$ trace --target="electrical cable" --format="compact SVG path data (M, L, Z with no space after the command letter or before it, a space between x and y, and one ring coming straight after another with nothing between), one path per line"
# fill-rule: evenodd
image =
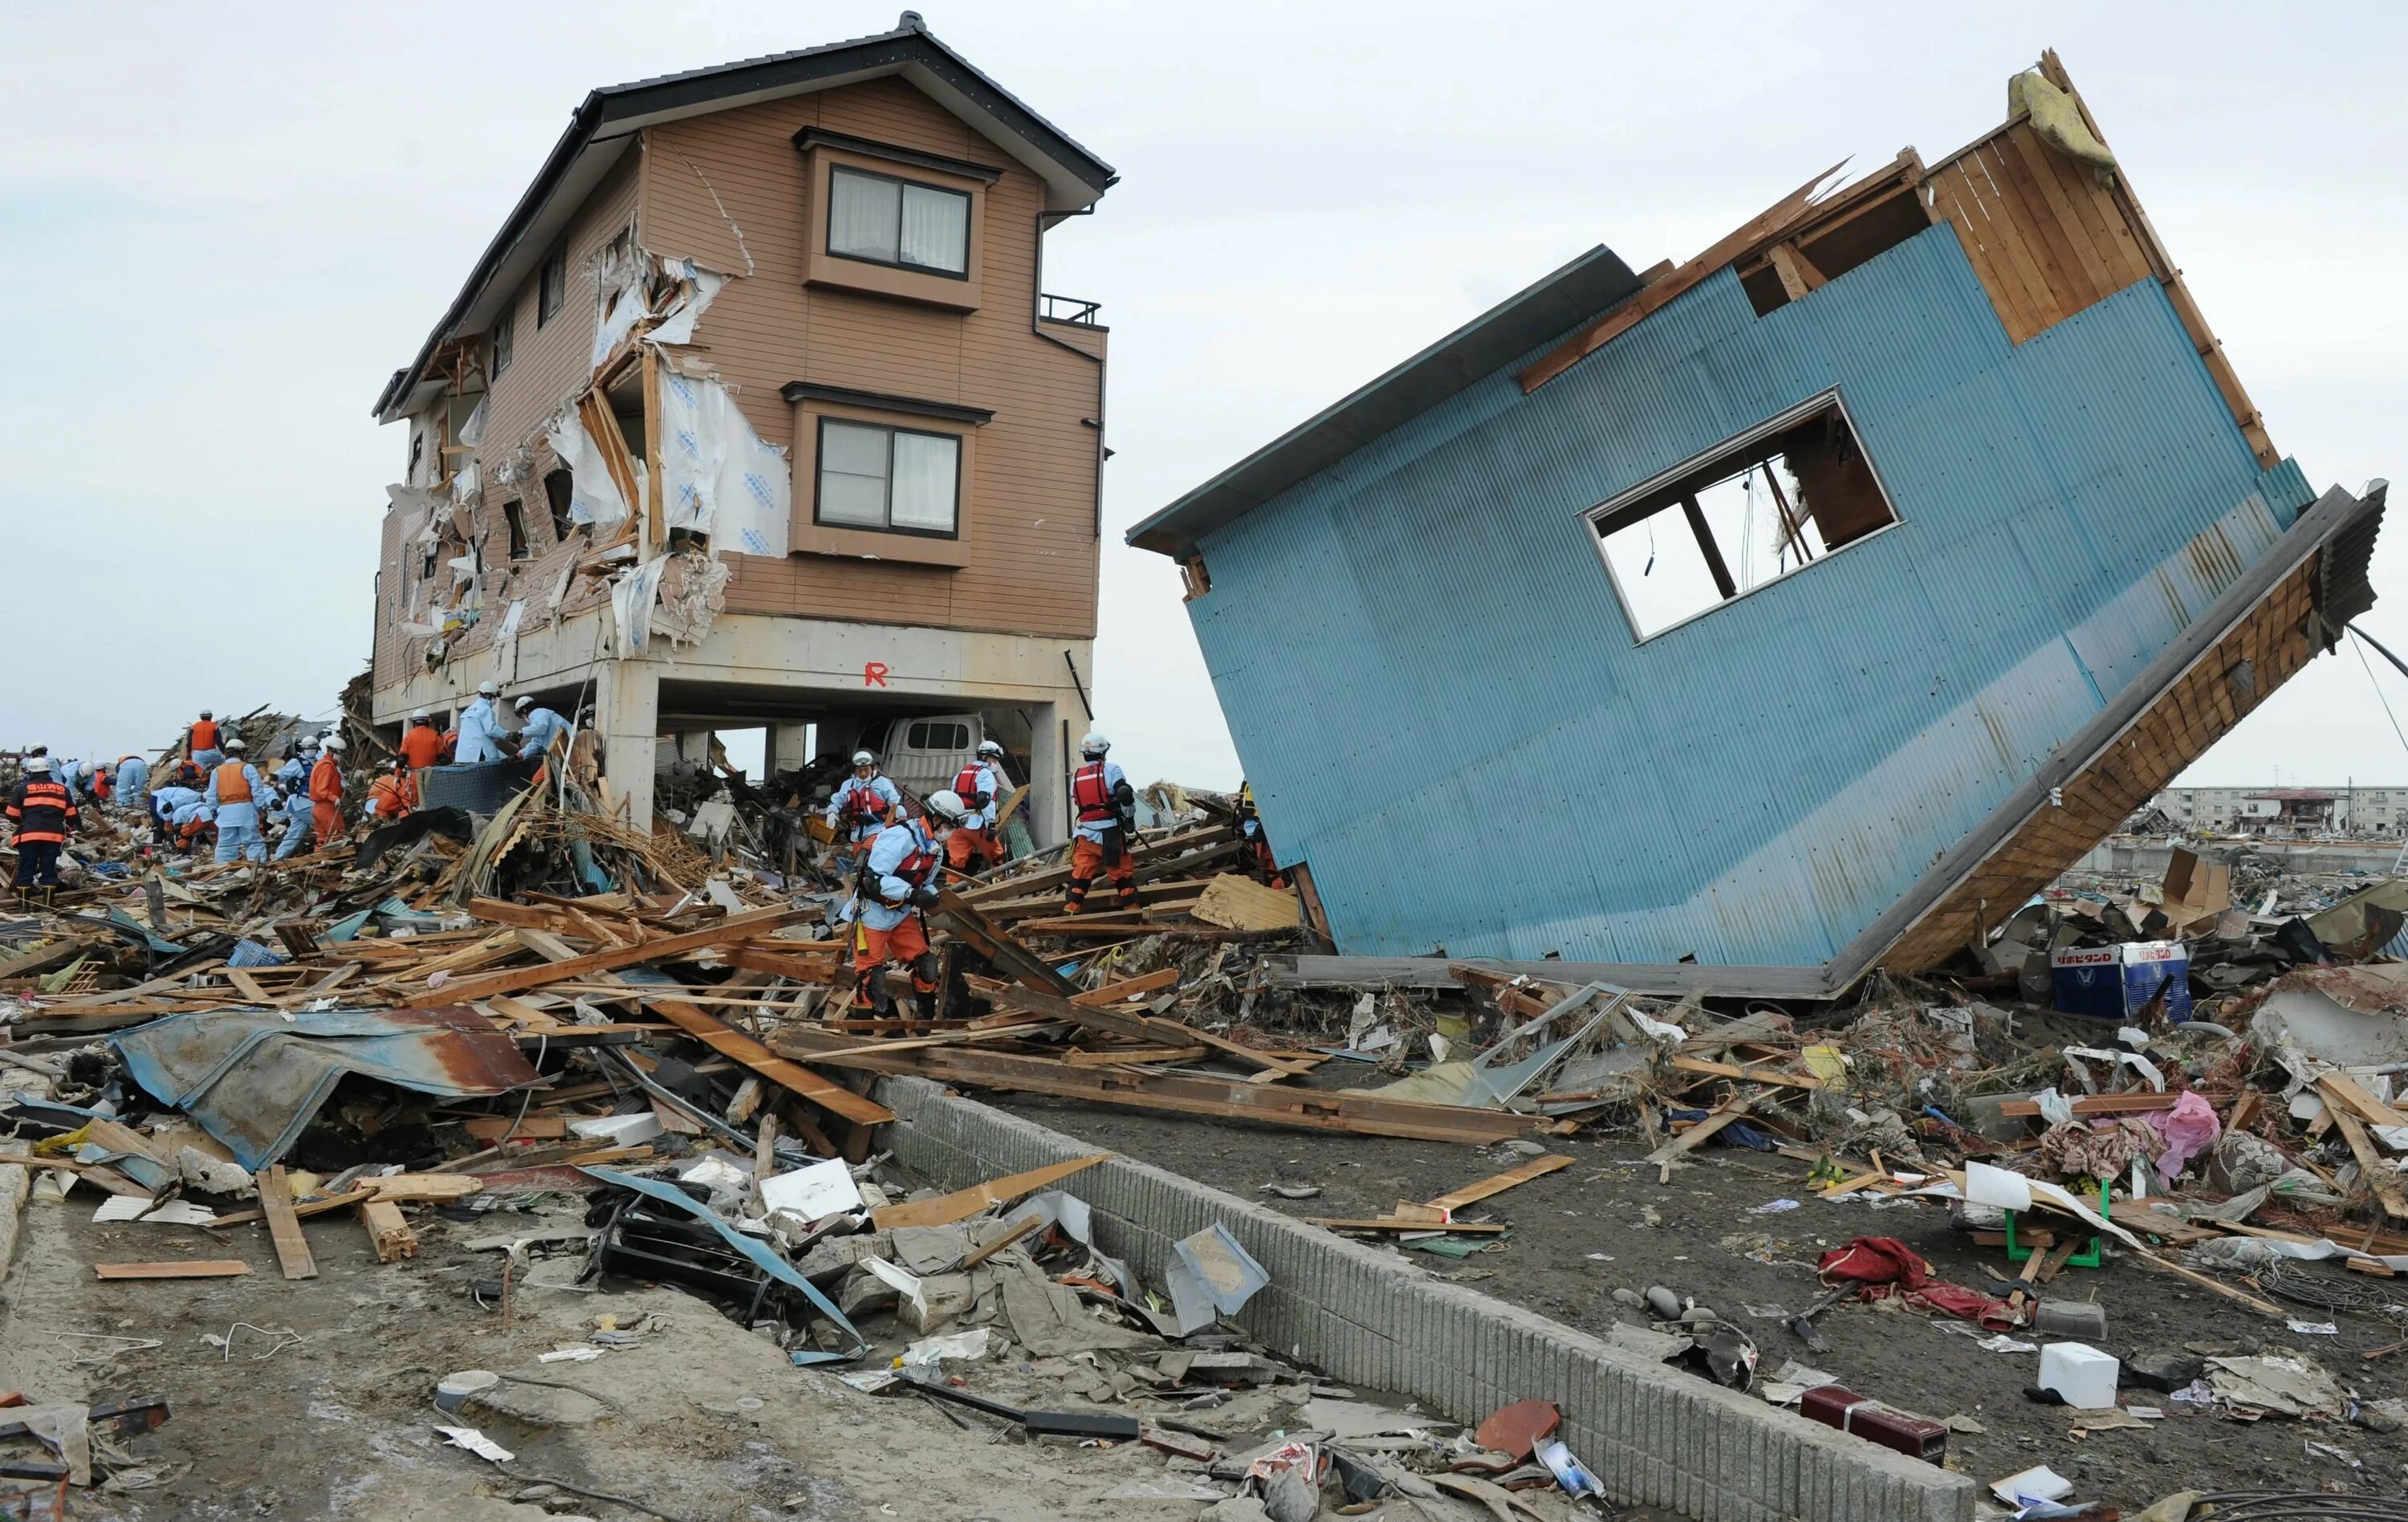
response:
M2352 645L2359 655L2362 667L2366 669L2370 682L2395 731L2395 736L2400 738L2404 749L2408 749L2408 733L2403 733L2398 719L2373 675L2371 663L2367 658L2363 644L2373 642L2352 626L2348 631L2359 643ZM2385 651L2387 657L2390 652Z

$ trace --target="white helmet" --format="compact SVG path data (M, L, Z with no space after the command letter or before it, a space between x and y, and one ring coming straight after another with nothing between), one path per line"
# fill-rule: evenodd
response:
M957 824L969 812L961 797L949 788L930 794L925 800L929 812L951 824Z
M526 696L523 696L514 700L514 710L523 714L533 706L533 697Z
M408 716L409 721L413 723L432 721L429 711L424 708L419 708L412 711Z
M1091 760L1099 758L1109 752L1111 742L1098 731L1090 730L1080 742L1082 755Z
M51 764L47 756L34 755L24 763L24 769L29 775L45 776L49 775L51 769Z
M338 734L327 734L322 738L321 743L323 749L339 754L347 748L345 742Z
M233 737L224 740L221 748L227 754L239 754L245 750L245 743L239 737Z
M483 681L479 686L478 692L480 696L491 698L499 695L500 689L497 682L491 680Z
M212 711L208 709L204 709L199 711L199 718L206 720L210 719L214 716Z
M852 765L855 767L869 766L875 766L875 756L867 749L855 752L852 758Z
M1006 754L999 742L990 739L981 741L975 753L982 757L1002 758Z

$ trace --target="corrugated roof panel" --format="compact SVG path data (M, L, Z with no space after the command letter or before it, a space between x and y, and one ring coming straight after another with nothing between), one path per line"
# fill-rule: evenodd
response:
M1189 608L1272 839L1286 860L1306 859L1345 949L1626 960L1799 965L1827 960L2000 802L2104 697L2177 631L2176 599L2196 615L2233 560L2258 553L2307 498L2296 470L2259 471L2156 284L2138 284L2017 348L2010 345L1951 228L1936 227L1769 316L1757 317L1729 270L1710 279L1532 395L1512 381L1525 355L1205 539L1215 591ZM1836 386L1902 523L1640 645L1634 642L1583 515L1598 502Z

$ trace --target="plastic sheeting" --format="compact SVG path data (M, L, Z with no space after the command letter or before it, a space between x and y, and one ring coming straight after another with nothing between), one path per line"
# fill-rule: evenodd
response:
M648 337L653 343L666 345L691 344L697 321L732 277L703 267L691 259L662 258L659 264L664 273L691 286L691 292L673 304Z
M661 578L667 563L666 557L658 557L630 569L611 582L610 598L614 615L614 652L618 658L626 659L639 655L648 646Z
M573 522L609 527L626 520L631 510L605 465L600 449L573 410L553 421L546 436L552 453L571 470L570 516Z
M781 559L788 553L788 524L791 507L791 470L783 452L759 438L723 381L665 370L660 384L666 525L712 536L716 547Z

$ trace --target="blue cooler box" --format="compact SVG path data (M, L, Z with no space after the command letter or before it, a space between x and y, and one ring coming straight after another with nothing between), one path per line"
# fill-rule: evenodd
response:
M2128 1019L2139 1013L2163 988L2169 1018L2178 1023L2191 1017L2187 948L2177 941L2152 941L2097 948L2061 950L2052 955L2052 981L2057 1010L2105 1019Z

